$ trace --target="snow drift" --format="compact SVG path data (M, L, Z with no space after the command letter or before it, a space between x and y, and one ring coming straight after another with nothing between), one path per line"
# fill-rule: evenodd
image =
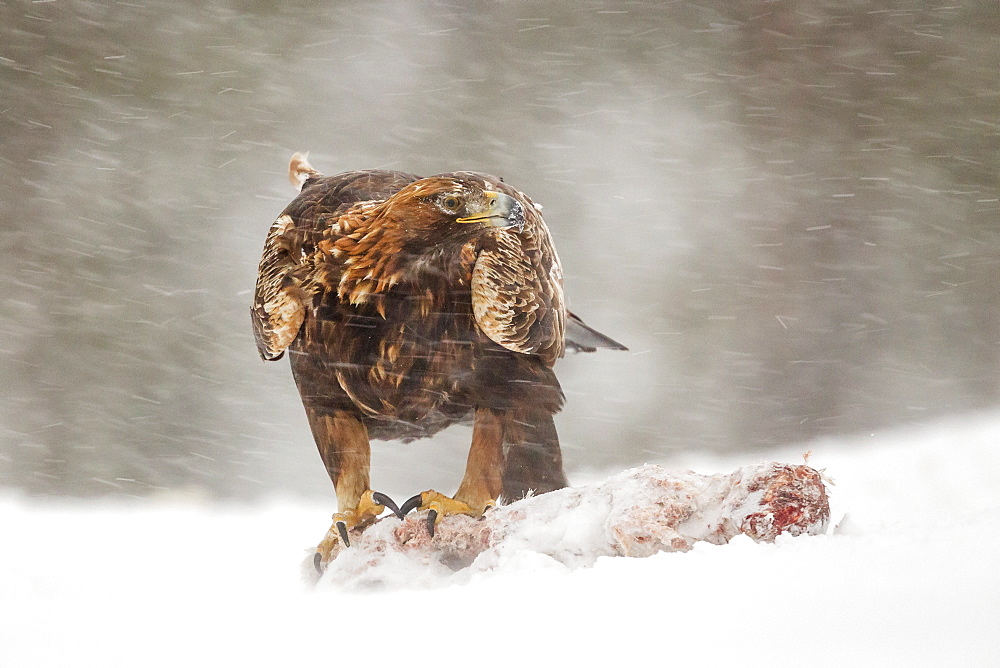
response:
M474 657L482 668L525 664L642 666L671 661L707 665L908 666L1000 666L1000 485L1000 413L957 416L928 425L794 445L768 452L768 459L795 462L807 447L830 490L831 529L822 535L793 537L786 531L769 543L738 534L722 547L698 540L689 551L659 553L643 559L598 556L590 568L572 568L545 553L527 549L504 549L493 570L451 569L395 554L400 571L378 570L389 581L377 592L340 587L302 588L298 566L331 511L330 499L274 498L254 505L209 503L195 499L45 501L0 494L0 666L170 667L186 665L295 666L337 664L407 666L424 659ZM690 453L671 458L672 465L708 473L730 472L746 462ZM559 515L570 537L586 527ZM443 587L426 573L435 567L444 574ZM414 490L387 489L401 496Z
M806 465L770 463L741 468L729 475L700 475L692 472L672 473L660 466L646 465L617 474L599 485L567 488L493 509L480 518L457 515L442 517L432 538L426 525L427 512L412 514L401 520L391 514L353 537L349 549L337 542L330 564L320 580L311 557L302 565L305 577L338 587L368 587L398 583L400 573L407 573L406 582L411 585L416 581L446 583L467 578L469 574L498 568L512 553L532 553L552 559L571 568L591 565L601 556L647 557L659 552L688 551L698 541L722 545L741 533L759 541L773 541L779 534L824 534L831 514L822 474Z

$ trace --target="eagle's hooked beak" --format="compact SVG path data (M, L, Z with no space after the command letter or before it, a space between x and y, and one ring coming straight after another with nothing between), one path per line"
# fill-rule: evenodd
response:
M465 223L488 222L493 228L506 229L516 227L518 231L522 231L525 223L524 211L522 205L514 198L503 193L488 191L484 191L483 196L488 206L484 211L465 217L458 218L456 222Z

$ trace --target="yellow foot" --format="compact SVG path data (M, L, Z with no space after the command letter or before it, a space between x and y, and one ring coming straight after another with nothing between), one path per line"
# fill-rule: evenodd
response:
M486 500L480 507L476 508L462 501L457 500L432 490L428 490L409 499L400 507L398 515L402 517L411 510L415 509L422 510L428 510L427 525L428 532L433 538L436 525L444 515L462 514L477 517L483 515L488 509L496 505L495 499Z
M355 509L338 512L333 515L333 523L321 543L317 546L314 558L314 564L318 572L322 573L340 542L345 547L350 547L349 532L353 530L360 531L370 526L387 507L395 514L401 517L400 510L392 500L384 494L367 490L362 495Z

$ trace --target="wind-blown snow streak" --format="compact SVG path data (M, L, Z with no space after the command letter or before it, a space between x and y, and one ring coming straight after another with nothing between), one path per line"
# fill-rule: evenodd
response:
M325 585L353 588L402 584L446 584L465 580L470 574L494 569L517 553L535 553L573 568L591 565L600 556L646 557L661 551L687 551L699 540L722 545L738 534L745 534L758 541L772 541L780 534L824 534L830 517L829 501L821 474L808 466L769 463L737 469L733 474L705 476L690 472L672 473L660 466L648 465L623 472L596 486L562 489L488 511L484 517L448 516L441 519L432 538L426 529L426 513L412 514L401 521L390 515L351 539L352 547L339 549L321 579L314 571L311 557L303 567L308 577Z

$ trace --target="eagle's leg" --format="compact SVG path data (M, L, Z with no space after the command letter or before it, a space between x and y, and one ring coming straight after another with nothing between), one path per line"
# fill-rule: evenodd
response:
M496 500L500 495L502 488L504 426L502 417L492 409L481 408L476 410L472 439L465 472L462 482L453 498L457 502L466 504L473 514L480 515L489 507L496 505Z
M502 490L503 497L508 501L515 501L524 498L529 493L540 494L563 488L569 484L564 471L559 441L552 413L542 407L530 407L507 413L505 431L505 455Z
M464 478L453 498L432 490L428 490L409 499L401 506L399 514L404 515L411 509L428 510L428 531L433 537L435 524L445 515L460 514L480 516L490 507L495 506L502 489L502 473L504 465L503 445L504 429L503 418L491 409L481 408L476 411L471 445Z
M349 533L353 530L360 531L372 524L387 506L398 515L398 509L393 501L386 495L370 490L370 446L367 431L363 423L355 416L345 412L321 413L307 408L307 415L321 456L335 488L338 501L338 512L333 515L333 523L316 550L315 563L318 570L322 570L331 559L339 542L346 548L350 545Z

